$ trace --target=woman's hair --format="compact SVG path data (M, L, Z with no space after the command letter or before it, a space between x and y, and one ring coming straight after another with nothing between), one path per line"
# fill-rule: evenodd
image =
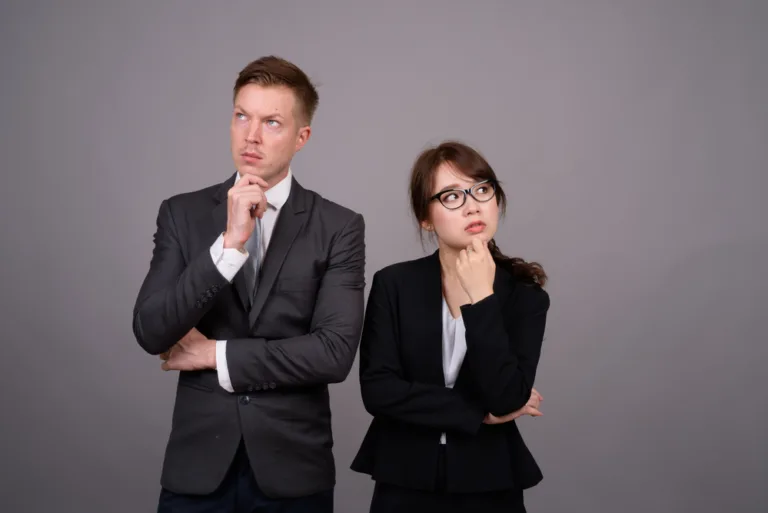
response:
M419 227L423 221L429 220L429 206L433 195L434 179L437 170L442 163L449 163L458 171L476 181L489 180L495 184L495 197L502 213L506 211L506 196L493 170L485 159L475 149L456 141L446 141L435 147L429 148L418 156L412 168L410 186L411 206ZM527 262L520 258L505 256L492 238L487 245L496 263L524 282L534 283L543 286L547 280L547 276L540 264L535 262Z

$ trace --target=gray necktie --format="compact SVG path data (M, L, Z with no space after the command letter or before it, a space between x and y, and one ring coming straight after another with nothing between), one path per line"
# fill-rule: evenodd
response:
M254 229L250 237L245 243L245 247L249 254L249 258L244 267L247 288L252 306L254 300L257 288L262 255L261 247L262 239L262 220L256 217Z

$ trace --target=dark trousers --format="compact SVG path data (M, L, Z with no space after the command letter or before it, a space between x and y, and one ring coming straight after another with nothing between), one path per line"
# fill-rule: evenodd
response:
M526 513L522 489L475 493L451 493L445 492L445 464L444 447L441 448L436 475L436 491L413 490L390 484L377 482L375 486L369 513L502 513Z
M258 487L250 467L242 440L230 469L218 489L210 495L180 495L162 488L157 513L333 513L334 495L333 489L309 496L298 498L278 499L266 497Z

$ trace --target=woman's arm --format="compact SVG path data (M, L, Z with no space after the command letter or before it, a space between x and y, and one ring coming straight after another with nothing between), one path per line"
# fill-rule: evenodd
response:
M366 410L374 416L386 417L410 424L470 434L475 434L480 428L486 413L480 405L471 403L458 392L443 386L413 382L404 379L395 331L393 327L397 324L396 311L392 303L392 286L378 271L373 278L367 305L360 347L360 379L362 399Z
M549 296L541 287L519 285L516 301L503 304L497 295L493 294L473 304L463 305L461 309L466 330L467 352L464 363L469 366L475 382L478 386L484 401L483 405L493 415L502 416L522 408L530 398L540 356L547 315L550 304Z

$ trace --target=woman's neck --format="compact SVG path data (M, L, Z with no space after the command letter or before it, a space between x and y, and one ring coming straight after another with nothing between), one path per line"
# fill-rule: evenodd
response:
M443 280L450 280L457 279L456 266L456 262L460 254L460 250L452 248L440 241L438 249L438 254L440 262Z

